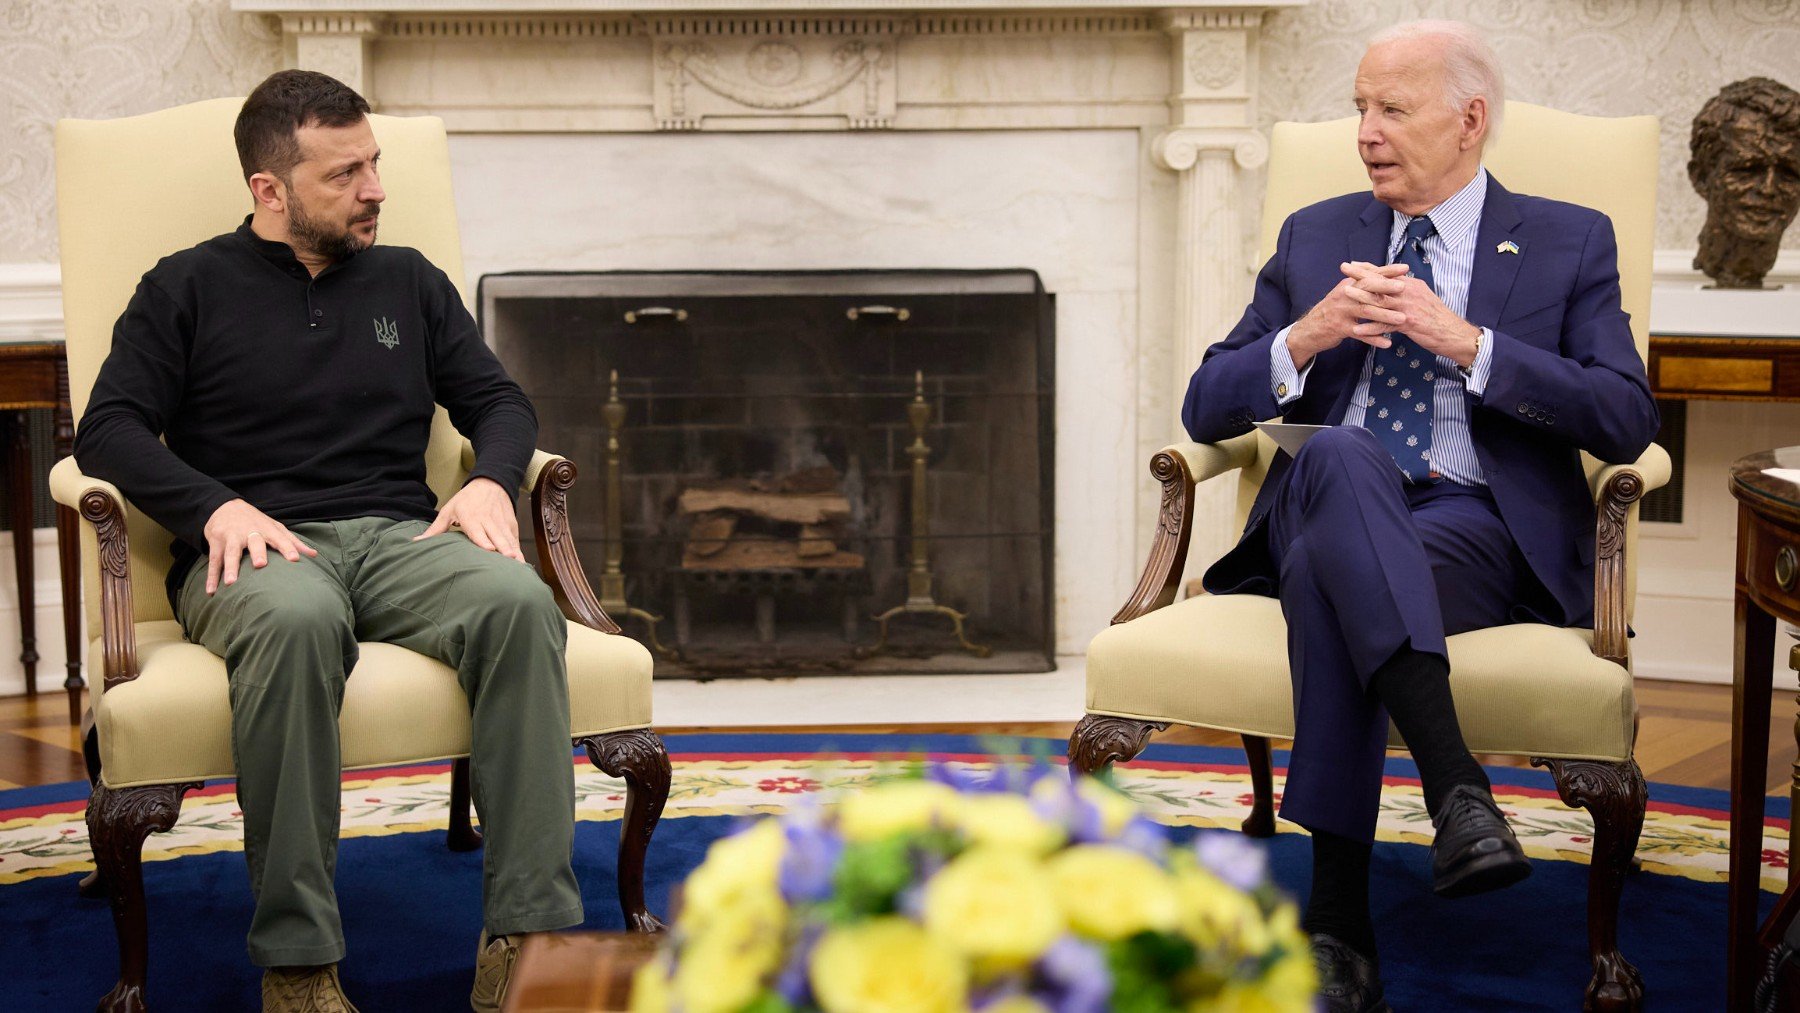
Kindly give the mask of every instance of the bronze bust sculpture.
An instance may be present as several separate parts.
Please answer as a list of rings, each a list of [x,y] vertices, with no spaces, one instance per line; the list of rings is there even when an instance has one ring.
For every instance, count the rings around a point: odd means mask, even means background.
[[[1763,288],[1762,280],[1775,262],[1783,233],[1800,211],[1800,93],[1770,78],[1754,77],[1729,84],[1704,105],[1692,124],[1688,173],[1693,186],[1707,202],[1707,215],[1693,266],[1715,280],[1719,288]]]

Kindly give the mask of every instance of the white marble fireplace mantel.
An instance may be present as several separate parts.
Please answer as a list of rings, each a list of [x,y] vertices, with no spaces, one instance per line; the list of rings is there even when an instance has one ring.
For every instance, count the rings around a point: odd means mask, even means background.
[[[1021,267],[1037,270],[1057,297],[1056,618],[1058,653],[1079,653],[1129,594],[1148,549],[1159,496],[1145,466],[1155,450],[1179,437],[1178,400],[1206,345],[1230,330],[1250,289],[1245,174],[1266,159],[1267,141],[1256,129],[1259,35],[1266,12],[1308,0],[525,0],[232,0],[232,9],[277,17],[292,66],[327,72],[359,89],[382,113],[440,115],[448,125],[469,270],[658,268]],[[1233,491],[1207,488],[1199,497],[1193,559],[1212,559],[1227,546]]]

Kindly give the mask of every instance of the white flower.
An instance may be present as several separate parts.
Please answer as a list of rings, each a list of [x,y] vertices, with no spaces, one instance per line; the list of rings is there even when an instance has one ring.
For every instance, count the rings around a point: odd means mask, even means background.
[[[1401,431],[1403,427],[1402,421],[1397,420],[1392,423],[1392,430],[1396,432]]]
[[[1417,402],[1414,406],[1415,412],[1422,413],[1426,411],[1427,407],[1424,402]]]
[[[1418,369],[1422,362],[1417,358],[1410,360],[1408,364],[1410,369]]]
[[[1378,418],[1387,418],[1389,414],[1389,409],[1385,407],[1378,410]]]
[[[1408,436],[1406,441],[1407,447],[1416,446],[1418,442],[1417,436]]]
[[[1387,386],[1392,387],[1397,386],[1398,382],[1397,378],[1393,377],[1389,377],[1387,381]]]
[[[1434,381],[1436,377],[1434,371],[1427,370],[1423,375],[1423,379],[1426,381]]]
[[[1395,345],[1393,351],[1398,356],[1403,357],[1408,353],[1404,346]]]
[[[1374,375],[1380,376],[1384,374],[1385,370],[1384,366],[1377,365],[1374,369]]]
[[[1400,391],[1399,396],[1403,399],[1410,399],[1412,396],[1412,392],[1410,388],[1405,388]]]

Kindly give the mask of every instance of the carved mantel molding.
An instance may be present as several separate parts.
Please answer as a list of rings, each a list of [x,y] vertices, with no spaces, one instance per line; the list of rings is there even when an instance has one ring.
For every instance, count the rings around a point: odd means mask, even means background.
[[[232,10],[269,15],[279,21],[293,65],[329,72],[361,89],[383,112],[439,112],[453,131],[570,131],[1076,128],[1245,125],[1256,72],[1253,41],[1266,9],[1302,5],[1308,0],[1185,0],[683,0],[231,0]],[[979,37],[1056,38],[1056,49],[976,48]],[[1157,39],[1174,34],[1176,74],[1145,75],[1146,64],[1170,58]],[[457,70],[484,84],[481,93],[458,87]]]

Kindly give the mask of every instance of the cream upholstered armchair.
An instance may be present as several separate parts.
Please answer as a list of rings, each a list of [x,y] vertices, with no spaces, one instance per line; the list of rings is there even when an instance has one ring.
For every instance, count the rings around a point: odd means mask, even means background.
[[[1618,952],[1616,928],[1620,891],[1642,827],[1647,788],[1632,753],[1636,722],[1627,636],[1635,588],[1633,558],[1639,496],[1668,481],[1668,454],[1653,444],[1637,463],[1611,467],[1585,458],[1596,506],[1595,630],[1524,624],[1468,632],[1449,639],[1453,690],[1468,746],[1477,753],[1515,754],[1550,768],[1564,803],[1591,811],[1595,824],[1589,895],[1589,942],[1594,971],[1584,1003],[1588,1009],[1637,1009],[1643,989],[1639,972]],[[1237,470],[1240,528],[1276,450],[1267,437],[1252,433],[1217,444],[1176,444],[1154,455],[1150,469],[1162,486],[1161,513],[1148,564],[1131,598],[1088,648],[1086,714],[1070,739],[1069,756],[1075,769],[1091,772],[1138,755],[1153,732],[1178,724],[1241,733],[1248,755],[1256,801],[1242,828],[1254,837],[1274,834],[1270,738],[1292,738],[1293,716],[1283,617],[1276,599],[1249,595],[1201,596],[1175,602],[1188,550],[1195,484]],[[1656,118],[1600,119],[1511,101],[1501,136],[1485,163],[1510,190],[1591,206],[1611,216],[1618,238],[1622,295],[1641,357],[1646,349],[1658,142]],[[1369,187],[1355,147],[1356,119],[1310,124],[1281,123],[1274,128],[1261,240],[1266,257],[1284,218],[1300,206]]]
[[[147,934],[140,853],[147,834],[174,826],[183,794],[207,780],[233,777],[227,678],[220,658],[184,640],[161,585],[171,563],[170,535],[130,505],[113,485],[81,474],[72,458],[57,463],[51,477],[53,496],[82,515],[87,622],[104,678],[96,680],[85,749],[94,789],[86,813],[97,869],[82,892],[110,898],[120,950],[120,978],[101,1009],[142,1010]],[[231,136],[241,99],[218,99],[117,121],[61,121],[55,135],[65,320],[73,411],[80,417],[120,315],[141,277],[159,258],[236,227],[250,207]],[[651,656],[605,616],[582,572],[567,521],[566,502],[576,471],[569,461],[539,451],[525,474],[540,570],[570,622],[567,657],[573,739],[601,769],[628,782],[618,868],[619,901],[629,928],[649,932],[661,926],[645,908],[643,880],[646,849],[669,792],[670,764],[660,740],[651,729]],[[462,851],[481,844],[469,821],[470,708],[451,668],[391,644],[365,644],[346,687],[340,719],[342,765],[352,769],[456,757],[451,795],[449,846]],[[382,242],[416,247],[455,281],[463,276],[446,137],[441,119],[372,116],[390,200],[383,206]],[[474,452],[439,409],[427,453],[428,481],[441,502],[464,483]]]

